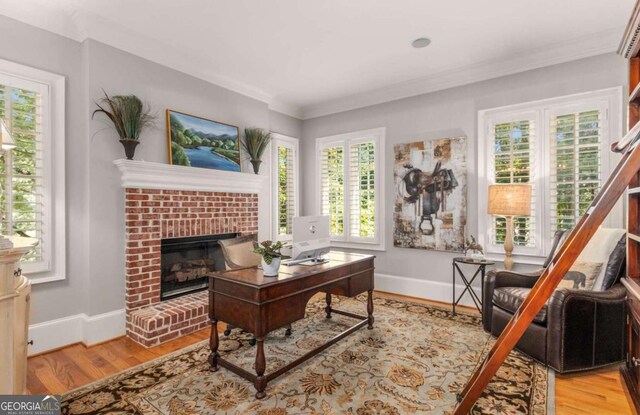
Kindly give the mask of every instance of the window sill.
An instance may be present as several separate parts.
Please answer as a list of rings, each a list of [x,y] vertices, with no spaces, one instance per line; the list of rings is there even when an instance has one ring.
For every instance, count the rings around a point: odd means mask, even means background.
[[[515,265],[521,264],[525,265],[529,265],[542,266],[547,256],[527,255],[517,254],[513,254],[512,258]],[[487,252],[484,256],[485,259],[498,262],[504,262],[505,257],[504,253],[491,252]]]
[[[385,247],[384,244],[372,243],[362,243],[339,241],[331,241],[331,248],[343,248],[363,250],[381,251],[385,251]]]
[[[49,265],[45,262],[37,263],[30,263],[20,262],[19,265],[23,272],[31,283],[33,285],[57,281],[66,280],[64,272],[60,272],[56,269],[51,269]]]
[[[64,276],[58,275],[45,275],[41,277],[35,276],[33,274],[29,274],[25,273],[26,276],[32,285],[35,285],[45,283],[58,281],[62,281],[66,279]]]

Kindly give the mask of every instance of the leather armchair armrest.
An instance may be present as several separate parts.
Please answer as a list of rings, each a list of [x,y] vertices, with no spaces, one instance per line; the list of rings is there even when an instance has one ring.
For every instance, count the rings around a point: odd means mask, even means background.
[[[542,269],[529,272],[516,272],[504,270],[495,271],[495,288],[502,287],[517,287],[532,288],[535,284],[543,271]]]
[[[626,299],[626,290],[622,285],[618,284],[605,291],[592,291],[569,289],[560,289],[556,290],[549,301],[548,308],[548,335],[547,340],[548,356],[547,361],[550,366],[561,373],[589,369],[613,363],[624,359]]]
[[[581,300],[610,302],[624,301],[626,298],[626,289],[621,284],[617,284],[607,290],[603,291],[593,291],[562,288],[556,290],[551,297],[549,304],[549,311],[552,315],[556,309],[560,313],[567,300],[572,299],[577,301]]]
[[[492,301],[495,288],[502,287],[524,287],[531,288],[538,279],[543,270],[539,270],[523,273],[517,273],[512,271],[502,270],[490,270],[485,277],[482,294],[483,294],[482,302],[483,306],[482,318],[483,328],[486,332],[491,332],[492,317],[493,305]]]

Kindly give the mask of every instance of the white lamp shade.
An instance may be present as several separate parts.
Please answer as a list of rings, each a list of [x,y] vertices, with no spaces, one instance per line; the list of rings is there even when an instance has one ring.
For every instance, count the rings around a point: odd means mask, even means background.
[[[0,141],[2,149],[6,151],[10,150],[16,147],[16,144],[12,136],[9,132],[5,124],[1,118],[0,121]]]
[[[505,216],[530,216],[531,212],[531,185],[527,184],[495,184],[489,186],[488,207],[488,213],[492,215]]]

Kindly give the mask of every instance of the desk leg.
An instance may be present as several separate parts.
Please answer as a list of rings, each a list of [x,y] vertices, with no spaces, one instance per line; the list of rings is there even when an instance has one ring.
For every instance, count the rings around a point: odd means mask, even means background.
[[[332,309],[331,305],[332,301],[332,298],[330,293],[326,293],[326,297],[325,295],[326,300],[326,304],[327,304],[325,308],[326,316],[326,318],[330,319],[331,317]]]
[[[255,399],[262,399],[266,397],[265,389],[266,389],[267,382],[266,378],[264,374],[266,367],[265,357],[264,352],[264,337],[258,337],[256,346],[256,354],[255,367],[257,378],[254,384],[257,391],[255,395]]]
[[[210,347],[211,351],[208,360],[211,366],[211,371],[218,371],[218,363],[217,365],[219,340],[217,326],[217,319],[211,319]]]
[[[368,329],[373,329],[374,320],[373,311],[374,310],[373,303],[373,291],[369,289],[368,293],[367,302],[368,323]]]

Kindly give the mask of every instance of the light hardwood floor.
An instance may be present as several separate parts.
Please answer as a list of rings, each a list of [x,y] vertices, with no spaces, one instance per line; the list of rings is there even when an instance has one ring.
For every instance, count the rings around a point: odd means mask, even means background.
[[[87,347],[81,344],[70,345],[61,349],[29,358],[28,363],[28,389],[31,394],[59,394],[84,385],[208,338],[210,329],[205,329],[153,348],[147,349],[124,337],[118,338],[95,346]],[[596,414],[601,415],[614,414],[618,415],[633,414],[617,368],[614,367],[589,373],[564,376],[556,376],[556,411],[558,415]],[[441,306],[448,305],[420,299],[411,298],[412,301]],[[401,299],[406,297],[384,293],[375,293],[378,295]]]

